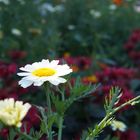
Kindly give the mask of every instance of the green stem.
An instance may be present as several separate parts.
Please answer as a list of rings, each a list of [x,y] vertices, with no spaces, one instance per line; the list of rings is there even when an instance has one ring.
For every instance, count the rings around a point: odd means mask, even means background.
[[[48,113],[50,116],[52,114],[51,103],[50,97],[50,93],[48,93],[50,92],[46,93],[47,101]]]
[[[58,140],[62,140],[62,133],[63,127],[64,115],[63,114],[59,117],[59,121],[58,132]],[[61,91],[58,87],[59,93],[60,91],[62,101],[65,101],[64,90]]]
[[[125,103],[114,109],[114,113],[121,109],[127,105],[130,105],[134,102],[138,103],[137,102],[139,99],[140,101],[140,95],[130,100]],[[135,106],[135,103],[134,104]]]
[[[106,115],[103,119],[98,125],[98,130],[99,130],[98,132],[95,128],[92,132],[93,133],[88,135],[90,136],[87,136],[86,140],[94,140],[94,139],[98,134],[101,130],[100,127],[101,129],[101,125],[102,127],[104,123],[110,118],[109,115]]]
[[[36,139],[30,136],[23,132],[22,132],[18,129],[16,129],[17,133],[25,138],[27,139],[25,140],[36,140]]]
[[[45,93],[47,94],[46,97],[47,95],[47,99],[48,113],[48,117],[51,117],[52,113],[51,106],[50,93]],[[52,140],[52,127],[51,125],[49,129],[48,132],[49,130],[49,134],[48,139],[51,140]]]
[[[59,125],[58,136],[58,140],[62,140],[62,135],[63,123],[63,118],[64,117],[60,116],[59,121]]]
[[[52,110],[51,105],[50,92],[49,88],[46,84],[45,88],[46,92],[47,104],[47,105],[48,113],[47,111],[48,118],[52,116]],[[52,126],[50,126],[49,130],[48,128],[48,132],[49,136],[48,134],[48,140],[52,140]]]

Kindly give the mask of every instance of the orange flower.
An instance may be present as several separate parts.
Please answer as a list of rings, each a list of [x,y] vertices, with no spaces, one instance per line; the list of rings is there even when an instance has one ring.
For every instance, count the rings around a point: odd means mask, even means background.
[[[97,77],[95,75],[91,75],[91,76],[84,77],[83,80],[85,83],[90,83],[88,82],[93,83],[97,83],[98,81]]]
[[[76,65],[72,65],[71,68],[73,71],[74,72],[78,72],[79,70],[79,69]]]
[[[65,52],[63,56],[65,58],[69,58],[70,57],[70,53],[69,52]]]
[[[121,5],[123,1],[124,0],[113,0],[113,3],[117,5]]]
[[[106,64],[101,62],[97,62],[97,63],[101,69],[105,69],[109,66]]]

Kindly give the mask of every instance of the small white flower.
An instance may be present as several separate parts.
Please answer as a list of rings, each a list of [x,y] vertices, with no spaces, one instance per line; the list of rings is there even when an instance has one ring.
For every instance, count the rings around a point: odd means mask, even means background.
[[[24,77],[19,81],[19,85],[20,85],[24,88],[26,88],[33,84],[35,86],[41,86],[44,82],[48,81],[52,84],[55,85],[57,85],[61,83],[65,83],[66,81],[67,80],[61,77],[68,74],[72,72],[72,70],[67,64],[61,65],[57,64],[59,63],[59,60],[54,60],[50,62],[48,61],[50,60],[44,60],[44,59],[40,62],[36,62],[30,65],[31,64],[27,64],[25,67],[21,67],[20,70],[24,71],[17,74],[17,75],[22,76]]]
[[[137,13],[140,13],[140,6],[135,6],[134,9]]]
[[[102,17],[101,16],[101,12],[97,11],[92,9],[91,11],[90,9],[90,14],[96,18]]]
[[[42,4],[42,9],[44,9],[45,11],[45,9],[49,11],[50,12],[55,12],[55,10],[52,4],[46,3],[43,5]]]
[[[68,29],[70,30],[74,30],[75,28],[75,26],[73,25],[68,25]]]
[[[17,36],[21,36],[22,34],[20,30],[15,28],[14,27],[11,31],[12,34]]]
[[[22,5],[26,4],[25,3],[25,1],[23,0],[16,0]]]
[[[6,5],[10,4],[9,0],[0,0],[0,2],[2,2]]]
[[[109,9],[113,11],[117,9],[117,6],[115,4],[111,4],[109,7]]]
[[[21,122],[27,113],[31,106],[29,103],[22,104],[24,103],[21,101],[15,101],[13,100],[15,99],[11,98],[9,99],[0,100],[0,121],[4,123],[5,125],[12,126],[21,127],[22,123],[23,122]]]
[[[118,130],[123,132],[126,131],[127,127],[123,122],[119,121],[113,120],[111,123],[112,130],[114,131]]]
[[[54,6],[53,5],[49,3],[44,3],[46,4],[43,4],[40,8],[41,13],[44,15],[45,15],[47,11],[52,13],[57,12],[63,12],[64,10],[64,6],[62,4]]]
[[[54,7],[54,8],[56,12],[58,11],[59,12],[63,12],[64,10],[64,6],[61,4],[57,5]]]

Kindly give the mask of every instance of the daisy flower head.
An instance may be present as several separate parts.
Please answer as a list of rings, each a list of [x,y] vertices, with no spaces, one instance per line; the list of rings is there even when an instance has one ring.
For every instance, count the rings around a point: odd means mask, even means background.
[[[114,119],[111,123],[111,127],[113,131],[117,131],[118,130],[122,132],[125,132],[127,128],[127,127],[123,122],[115,120]]]
[[[22,104],[24,103],[21,101],[14,101],[14,99],[13,98],[9,98],[9,99],[0,100],[0,121],[6,125],[11,126],[21,127],[22,123],[21,122],[27,113],[31,106],[29,103]]]
[[[40,62],[36,62],[32,64],[28,64],[23,67],[19,68],[24,72],[20,72],[16,74],[19,76],[23,76],[23,78],[19,81],[19,85],[20,85],[24,88],[26,88],[32,85],[33,84],[35,86],[40,86],[45,82],[47,81],[56,86],[60,84],[61,83],[66,83],[64,82],[68,81],[60,76],[64,76],[72,72],[72,70],[67,64],[59,65],[59,60],[54,60],[49,62],[48,58],[47,60],[44,60],[44,59]]]

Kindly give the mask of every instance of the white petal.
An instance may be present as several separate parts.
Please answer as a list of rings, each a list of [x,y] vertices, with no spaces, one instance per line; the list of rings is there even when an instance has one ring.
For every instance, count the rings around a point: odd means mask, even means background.
[[[54,60],[50,62],[50,64],[52,67],[56,67],[58,65],[59,61],[60,60]]]
[[[59,77],[56,79],[62,83],[65,83],[67,80],[63,78]]]
[[[32,65],[28,64],[23,67],[19,68],[20,70],[30,72],[34,70],[34,67]]]
[[[41,81],[36,81],[36,83],[35,81],[33,85],[36,86],[40,86],[45,82]]]
[[[31,86],[33,82],[28,80],[22,79],[19,81],[19,85],[20,85],[24,88],[26,88],[30,86],[30,84]]]
[[[48,64],[49,62],[48,58],[47,60],[44,59],[40,62],[43,63],[41,62]]]
[[[72,69],[68,68],[70,67],[66,65],[61,65],[63,66],[59,66],[56,70],[57,70],[57,75],[59,76],[63,76],[68,74],[72,72]]]
[[[40,68],[39,63],[40,65],[40,62],[36,62],[32,64],[32,66],[35,70],[36,69]]]
[[[30,73],[24,72],[20,72],[22,73],[17,73],[18,76],[26,76],[30,75]]]
[[[51,80],[48,81],[54,85],[57,85],[61,83],[65,83],[67,81],[63,78],[58,77],[58,78]]]
[[[42,67],[47,67],[49,64],[49,60],[48,59],[46,60],[44,59],[39,63],[40,67],[44,68]]]

